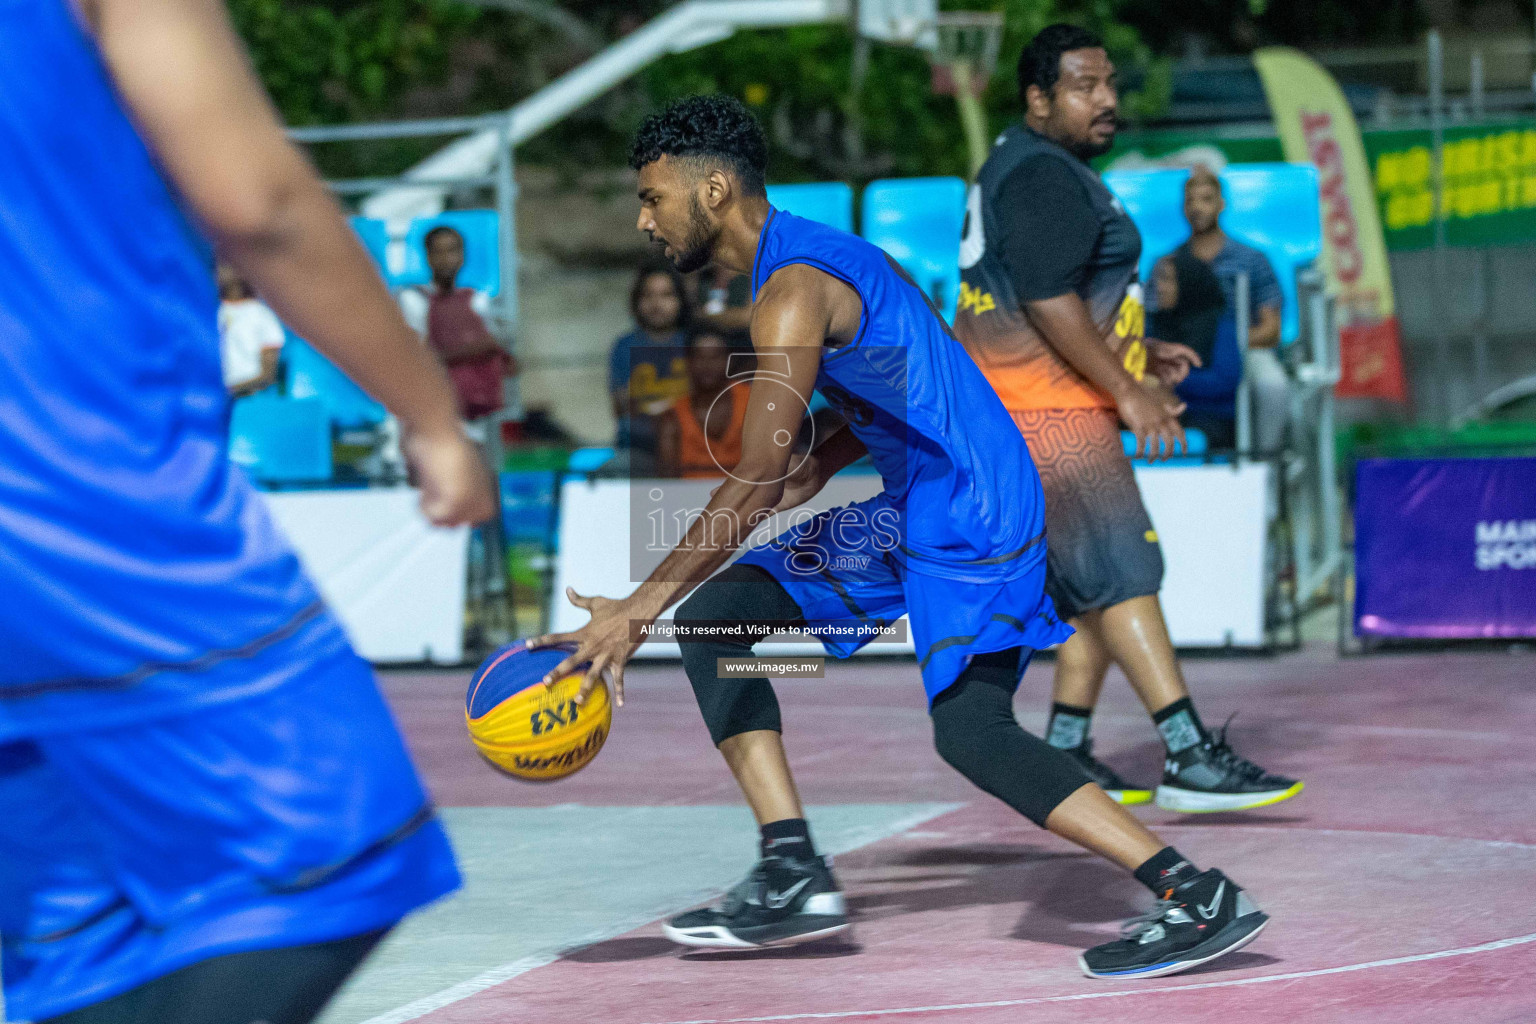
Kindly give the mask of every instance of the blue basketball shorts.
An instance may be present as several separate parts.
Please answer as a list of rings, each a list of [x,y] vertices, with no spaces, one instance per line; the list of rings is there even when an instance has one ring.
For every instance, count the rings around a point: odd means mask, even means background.
[[[316,661],[296,680],[272,692],[145,724],[46,736],[0,745],[0,961],[8,1016],[17,1019],[46,1018],[90,1005],[197,961],[224,954],[329,941],[388,927],[410,911],[457,888],[459,878],[449,845],[366,662],[349,651]]]
[[[949,579],[913,570],[901,555],[884,495],[824,512],[784,531],[777,538],[742,555],[738,564],[760,566],[786,589],[829,654],[844,659],[871,641],[874,630],[858,628],[891,624],[906,613],[925,689],[930,702],[957,680],[975,654],[1018,647],[1038,649],[1061,643],[1074,631],[1058,618],[1044,590],[1046,564],[1043,542],[1010,563],[986,568],[995,578],[982,582]]]

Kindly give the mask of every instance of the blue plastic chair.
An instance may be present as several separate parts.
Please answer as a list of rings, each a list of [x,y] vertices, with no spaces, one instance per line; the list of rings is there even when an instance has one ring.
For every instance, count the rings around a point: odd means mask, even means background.
[[[1206,461],[1204,457],[1208,449],[1208,440],[1203,431],[1197,428],[1186,428],[1185,433],[1187,443],[1185,448],[1176,450],[1177,454],[1151,464],[1144,459],[1133,459],[1137,464],[1160,466],[1202,464]],[[1133,456],[1137,447],[1137,440],[1135,435],[1129,431],[1121,430],[1123,452],[1129,457]]]
[[[766,187],[770,205],[794,215],[816,221],[852,234],[854,227],[854,204],[852,187],[842,182],[772,185]]]
[[[331,429],[324,404],[316,399],[297,400],[259,395],[236,401],[232,407],[228,450],[230,460],[244,468],[255,481],[270,485],[316,484],[328,481],[332,475]]]
[[[498,233],[499,218],[494,210],[458,210],[412,221],[405,240],[406,249],[404,269],[390,281],[396,287],[422,286],[430,283],[431,277],[425,254],[425,237],[430,230],[440,225],[447,225],[459,231],[465,242],[465,264],[458,277],[458,285],[495,295],[499,293],[501,279]]]
[[[508,544],[537,543],[549,548],[554,542],[556,515],[556,489],[559,475],[550,469],[503,471],[499,475],[504,533]]]
[[[355,232],[376,264],[385,281],[393,287],[393,282],[388,268],[387,253],[390,240],[386,224],[380,219],[354,216],[349,219]]]
[[[573,473],[590,473],[595,471],[612,459],[616,453],[613,447],[587,447],[574,450],[570,454],[567,464],[567,471]]]
[[[948,321],[953,321],[957,303],[960,278],[958,255],[966,208],[966,185],[959,177],[882,179],[869,183],[862,196],[862,236],[887,252],[910,274]]]
[[[1281,326],[1281,342],[1288,345],[1299,335],[1300,323],[1296,282],[1297,271],[1320,256],[1322,249],[1318,180],[1315,168],[1308,165],[1278,163],[1232,164],[1219,174],[1226,198],[1226,207],[1221,226],[1232,237],[1260,249],[1270,261],[1280,282],[1284,301]],[[1154,262],[1186,240],[1190,232],[1182,214],[1183,186],[1189,171],[1169,169],[1161,170],[1108,172],[1103,180],[1123,204],[1142,234],[1143,245],[1140,269],[1143,281],[1149,281]]]
[[[318,400],[331,423],[343,430],[371,428],[383,423],[387,414],[385,408],[368,395],[333,363],[307,343],[290,332],[284,350],[288,398],[295,400]]]

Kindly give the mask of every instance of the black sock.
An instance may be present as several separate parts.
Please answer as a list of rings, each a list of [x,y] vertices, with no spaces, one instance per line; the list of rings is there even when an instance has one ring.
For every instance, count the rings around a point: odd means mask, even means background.
[[[1197,876],[1201,871],[1172,847],[1166,847],[1135,869],[1134,874],[1136,879],[1160,897],[1165,898],[1168,891]]]
[[[760,850],[763,856],[774,856],[802,860],[814,858],[816,854],[807,823],[802,817],[771,822],[761,826]]]
[[[1093,709],[1057,702],[1053,702],[1046,739],[1051,746],[1060,749],[1076,749],[1085,745],[1087,738]]]
[[[1186,697],[1173,702],[1154,714],[1153,720],[1162,736],[1168,753],[1174,754],[1208,741],[1209,737],[1190,699]]]

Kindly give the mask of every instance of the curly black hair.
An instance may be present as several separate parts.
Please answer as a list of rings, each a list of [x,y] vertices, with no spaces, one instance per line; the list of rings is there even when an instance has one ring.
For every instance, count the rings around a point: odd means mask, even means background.
[[[1059,79],[1061,58],[1064,53],[1080,49],[1103,48],[1102,39],[1091,31],[1072,24],[1056,23],[1041,30],[1022,50],[1018,63],[1018,90],[1021,103],[1027,105],[1027,90],[1031,85],[1036,86],[1047,96],[1051,95]]]
[[[674,102],[661,112],[647,117],[636,134],[630,157],[631,168],[638,170],[665,155],[723,164],[740,179],[745,196],[764,196],[767,159],[767,141],[762,127],[744,104],[730,96],[715,94],[689,97]]]

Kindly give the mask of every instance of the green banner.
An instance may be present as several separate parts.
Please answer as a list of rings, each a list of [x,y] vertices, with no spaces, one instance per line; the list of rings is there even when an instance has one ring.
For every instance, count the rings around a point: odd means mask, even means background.
[[[1450,127],[1444,132],[1444,206],[1447,243],[1456,246],[1514,245],[1536,241],[1536,120]],[[1364,131],[1361,136],[1371,169],[1387,247],[1395,252],[1430,247],[1434,240],[1434,200],[1431,170],[1432,138],[1428,129]],[[1101,169],[1283,160],[1277,137],[1223,138],[1187,131],[1124,132],[1112,153],[1098,162]]]
[[[1536,239],[1536,123],[1447,127],[1444,134],[1444,211],[1446,240],[1450,245],[1475,246],[1515,244]],[[1434,207],[1431,136],[1427,130],[1370,132],[1364,136],[1389,247],[1400,250],[1429,247],[1434,243]]]

